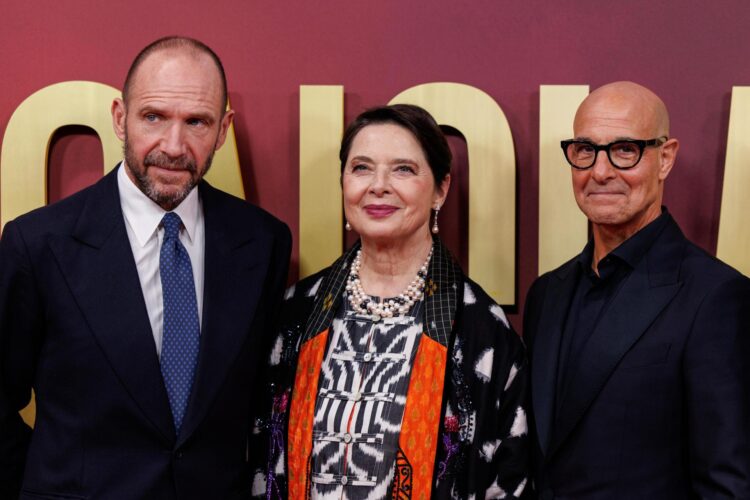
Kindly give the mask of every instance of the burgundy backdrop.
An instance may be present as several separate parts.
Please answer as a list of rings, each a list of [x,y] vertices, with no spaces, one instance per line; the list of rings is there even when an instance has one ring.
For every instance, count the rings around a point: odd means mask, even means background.
[[[680,155],[667,184],[666,203],[688,236],[710,252],[715,252],[731,89],[733,85],[750,85],[750,65],[745,62],[750,46],[750,4],[744,0],[725,0],[721,2],[632,0],[627,2],[510,0],[436,1],[302,1],[264,2],[251,0],[156,2],[142,0],[103,2],[78,0],[26,2],[3,0],[0,4],[0,138],[13,111],[25,98],[42,87],[68,80],[94,80],[120,88],[129,63],[140,48],[162,35],[183,34],[202,39],[218,52],[227,68],[232,106],[237,110],[235,129],[247,197],[287,222],[295,235],[298,227],[299,84],[344,84],[346,121],[368,106],[384,103],[406,88],[426,82],[455,81],[478,87],[492,96],[504,110],[514,135],[518,174],[518,304],[507,309],[520,314],[524,296],[537,271],[539,84],[587,84],[594,88],[609,81],[628,79],[644,84],[663,97],[672,114],[672,135],[681,139]],[[70,126],[55,137],[51,157],[51,202],[96,180],[101,174],[102,158],[96,138]],[[456,213],[466,191],[464,180],[453,194]],[[520,330],[520,315],[510,314],[514,325]],[[291,279],[296,278],[296,246]]]

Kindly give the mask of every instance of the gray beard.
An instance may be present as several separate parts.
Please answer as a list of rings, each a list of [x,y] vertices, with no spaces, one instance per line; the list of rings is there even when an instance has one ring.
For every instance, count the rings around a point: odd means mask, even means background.
[[[129,146],[127,134],[123,146],[123,154],[127,165],[135,180],[136,186],[150,199],[165,210],[170,211],[177,207],[189,194],[209,169],[213,159],[214,151],[208,156],[198,179],[194,180],[195,174],[198,170],[195,161],[183,156],[176,159],[171,159],[163,153],[151,152],[144,159],[143,164],[139,163]],[[147,176],[147,169],[151,166],[166,168],[175,168],[187,170],[192,174],[186,184],[179,191],[167,193],[158,191],[152,180]]]

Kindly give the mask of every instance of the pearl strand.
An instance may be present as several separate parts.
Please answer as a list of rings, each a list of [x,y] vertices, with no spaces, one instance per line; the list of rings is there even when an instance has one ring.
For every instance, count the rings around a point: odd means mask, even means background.
[[[405,315],[415,303],[422,299],[425,287],[425,281],[430,260],[433,252],[432,247],[429,254],[415,277],[401,294],[396,297],[380,302],[376,302],[364,292],[359,275],[361,266],[361,248],[357,253],[352,263],[346,285],[346,290],[349,295],[349,302],[353,309],[360,314],[383,318]]]

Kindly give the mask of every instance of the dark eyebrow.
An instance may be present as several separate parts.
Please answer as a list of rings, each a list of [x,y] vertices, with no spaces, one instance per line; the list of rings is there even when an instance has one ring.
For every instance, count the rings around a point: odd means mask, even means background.
[[[418,165],[418,163],[414,160],[406,158],[397,158],[391,161],[392,164],[403,164]]]
[[[351,159],[352,162],[357,161],[361,161],[366,162],[373,163],[373,160],[366,156],[360,155],[352,158]]]
[[[395,158],[388,163],[395,165],[396,164],[400,164],[419,165],[415,160],[406,158]],[[371,158],[364,155],[357,155],[359,156],[352,157],[350,161],[352,162],[361,161],[361,162],[376,163]]]

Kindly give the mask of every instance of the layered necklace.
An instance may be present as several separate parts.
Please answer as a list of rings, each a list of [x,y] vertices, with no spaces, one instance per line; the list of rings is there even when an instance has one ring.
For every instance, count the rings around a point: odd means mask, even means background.
[[[361,248],[357,253],[352,263],[347,280],[346,289],[348,293],[350,305],[358,314],[370,315],[378,319],[405,315],[415,303],[423,298],[428,267],[433,251],[431,247],[428,257],[418,271],[416,276],[405,289],[402,293],[395,297],[381,301],[376,301],[364,292],[360,279],[361,257]]]

